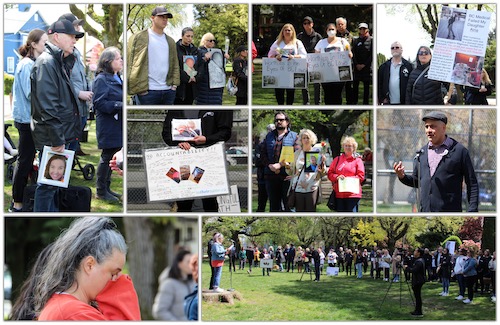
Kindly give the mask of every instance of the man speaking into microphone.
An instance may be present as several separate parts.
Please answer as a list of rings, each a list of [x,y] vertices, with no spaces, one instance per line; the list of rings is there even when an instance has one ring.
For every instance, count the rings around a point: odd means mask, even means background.
[[[407,186],[418,188],[419,195],[417,195],[420,212],[462,212],[462,186],[464,179],[467,188],[468,212],[478,212],[478,198],[479,188],[472,162],[467,149],[454,139],[446,135],[447,117],[443,112],[433,111],[424,115],[423,119],[425,128],[425,132],[429,142],[417,152],[414,161],[413,175],[407,175],[401,161],[395,163],[393,167],[400,181]]]

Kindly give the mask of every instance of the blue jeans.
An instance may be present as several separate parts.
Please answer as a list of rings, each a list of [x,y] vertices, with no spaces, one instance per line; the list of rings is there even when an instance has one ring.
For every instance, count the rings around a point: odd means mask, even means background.
[[[58,197],[58,187],[50,185],[41,184],[39,183],[35,191],[34,206],[33,212],[59,212],[59,208],[57,203]]]
[[[337,207],[336,211],[339,212],[358,212],[359,208],[359,204],[360,198],[337,198],[336,203],[337,201]]]
[[[222,266],[218,267],[214,267],[214,279],[213,288],[216,289],[219,287],[221,279],[222,271]]]
[[[142,95],[136,95],[136,105],[173,105],[175,100],[176,94],[175,90],[170,89],[168,90],[149,90],[146,94]]]
[[[442,277],[441,279],[442,279],[443,292],[449,293],[450,278],[446,277]]]
[[[355,268],[356,268],[358,275],[357,273],[357,278],[362,278],[362,274],[363,266],[362,268],[363,264],[361,263],[357,263],[356,265],[355,263]]]
[[[456,277],[459,287],[459,295],[464,296],[465,294],[465,282],[463,274],[457,274]]]

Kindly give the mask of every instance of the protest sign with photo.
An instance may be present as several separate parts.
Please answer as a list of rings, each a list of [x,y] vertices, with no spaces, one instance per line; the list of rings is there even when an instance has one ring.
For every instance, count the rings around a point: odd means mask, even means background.
[[[295,88],[302,89],[307,88],[308,84],[307,75],[307,59],[303,58],[295,58],[290,60],[284,59],[280,61],[274,58],[262,58],[262,88],[277,88],[290,89]]]
[[[169,201],[208,197],[229,194],[229,185],[223,141],[216,144],[203,148],[192,148],[189,150],[185,150],[178,148],[169,148],[149,149],[145,150],[144,155],[147,184],[147,189],[148,201]]]
[[[68,188],[75,152],[71,150],[64,150],[64,153],[52,151],[50,146],[44,146],[43,153],[41,159],[37,182],[42,184],[51,185],[59,187]]]
[[[431,79],[479,88],[481,79],[481,72],[484,65],[484,58],[487,46],[491,16],[491,13],[484,11],[478,11],[442,6],[441,19],[439,23],[433,54],[428,76]]]
[[[324,53],[308,53],[307,58],[308,65],[309,83],[319,83],[336,82],[353,81],[353,76],[351,62],[352,62],[348,51],[332,51]]]

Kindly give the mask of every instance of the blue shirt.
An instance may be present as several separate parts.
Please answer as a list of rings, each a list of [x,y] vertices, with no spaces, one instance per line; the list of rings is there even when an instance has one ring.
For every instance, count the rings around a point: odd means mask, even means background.
[[[13,112],[12,114],[15,122],[26,124],[29,124],[31,120],[31,85],[30,74],[35,62],[31,58],[25,57],[17,64],[14,76],[13,91]]]

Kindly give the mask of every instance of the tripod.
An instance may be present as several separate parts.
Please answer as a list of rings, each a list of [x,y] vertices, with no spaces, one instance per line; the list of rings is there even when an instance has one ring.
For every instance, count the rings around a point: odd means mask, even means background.
[[[398,265],[397,268],[399,272],[400,277],[399,284],[399,293],[400,309],[402,306],[402,285],[403,279],[402,281],[401,273],[405,273],[401,265]],[[385,301],[395,279],[397,274],[394,274],[392,280],[390,278],[389,286],[381,303],[379,307],[379,311],[380,310],[384,302]],[[405,274],[405,278],[404,282],[405,282],[412,301],[413,306],[415,306],[415,302],[409,285],[407,281],[406,280],[406,276]]]
[[[303,271],[299,280],[300,281],[302,281],[302,279],[305,273],[306,273],[306,269],[304,266],[304,271]],[[310,265],[308,268],[309,272],[308,272],[310,276],[310,279],[312,282],[313,278],[312,280],[312,275]]]

